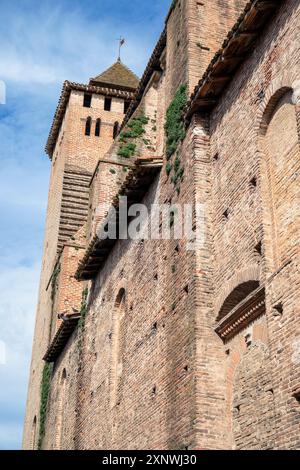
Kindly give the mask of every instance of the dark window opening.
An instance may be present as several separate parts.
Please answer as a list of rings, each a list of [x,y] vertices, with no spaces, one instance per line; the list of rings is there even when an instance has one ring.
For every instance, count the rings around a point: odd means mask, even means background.
[[[293,393],[293,397],[294,397],[298,404],[300,404],[300,389],[298,390]]]
[[[107,111],[111,111],[112,102],[112,98],[106,97],[105,99],[104,106],[104,110]]]
[[[130,101],[125,101],[124,104],[124,114],[126,114],[130,106]]]
[[[252,344],[252,335],[249,333],[245,335],[245,342],[247,347],[249,348]]]
[[[92,121],[91,117],[88,117],[86,121],[85,132],[85,134],[86,136],[90,136],[91,130],[91,125]]]
[[[115,122],[114,124],[113,135],[114,140],[116,137],[117,137],[119,129],[119,122]]]
[[[223,214],[223,220],[225,221],[229,219],[229,209],[226,209]]]
[[[255,247],[255,252],[261,256],[262,254],[262,242],[259,242]]]
[[[91,107],[92,97],[92,95],[90,94],[85,93],[84,96],[83,106],[89,108]]]
[[[281,302],[274,306],[274,308],[273,315],[276,316],[280,316],[280,318],[283,314],[283,305]]]
[[[96,121],[95,132],[95,136],[98,137],[100,136],[101,132],[101,119],[97,119]]]

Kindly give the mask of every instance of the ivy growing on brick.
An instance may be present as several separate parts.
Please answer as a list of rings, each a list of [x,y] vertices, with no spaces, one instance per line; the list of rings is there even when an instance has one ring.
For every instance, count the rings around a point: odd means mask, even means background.
[[[40,408],[40,420],[39,433],[38,446],[38,450],[41,450],[44,436],[45,434],[45,428],[47,413],[48,400],[50,391],[52,371],[53,371],[53,364],[46,363],[44,366],[42,377],[40,393],[41,393]]]
[[[136,117],[132,118],[127,125],[126,129],[120,134],[119,141],[121,144],[118,151],[118,155],[122,157],[129,158],[134,156],[137,148],[137,141],[142,137],[145,132],[145,125],[149,123],[149,118],[142,113]]]
[[[82,298],[80,312],[80,319],[78,323],[78,328],[79,330],[83,328],[85,324],[85,322],[87,311],[87,302],[88,292],[88,288],[83,289]]]
[[[166,167],[166,172],[168,176],[169,176],[172,170],[172,168],[173,168],[171,163],[169,162],[167,162]]]
[[[118,151],[118,155],[125,158],[130,158],[134,156],[135,154],[137,145],[134,143],[130,142],[121,146]]]
[[[82,349],[83,337],[83,332],[85,325],[86,316],[88,307],[87,302],[88,292],[88,288],[83,289],[80,313],[80,319],[77,326],[78,342],[78,349],[81,356]]]
[[[61,266],[60,264],[56,264],[56,265],[53,272],[51,282],[51,298],[52,302],[54,301],[56,293],[56,291],[58,283],[58,278],[61,270]]]
[[[166,115],[165,129],[166,135],[166,152],[168,161],[172,157],[175,152],[177,148],[179,143],[184,140],[186,134],[185,129],[183,118],[183,112],[185,107],[187,103],[187,85],[181,85],[174,96],[173,100],[168,109]]]
[[[170,6],[170,11],[171,11],[175,8],[178,1],[179,0],[172,0],[171,7]]]
[[[180,183],[184,174],[184,169],[181,165],[181,161],[177,151],[179,143],[183,141],[186,135],[185,127],[183,117],[183,113],[187,103],[187,85],[181,85],[178,89],[166,113],[165,131],[166,137],[166,156],[168,161],[166,165],[166,172],[169,177],[173,168],[173,174],[171,180],[178,193],[180,192]],[[173,163],[170,162],[175,153],[175,159]]]

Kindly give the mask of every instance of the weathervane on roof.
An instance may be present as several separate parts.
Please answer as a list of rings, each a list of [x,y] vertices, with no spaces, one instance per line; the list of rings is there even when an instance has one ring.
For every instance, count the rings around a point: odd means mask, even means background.
[[[118,60],[120,63],[121,59],[121,47],[124,45],[125,41],[125,40],[121,35],[119,39],[118,37],[119,45],[119,51]]]

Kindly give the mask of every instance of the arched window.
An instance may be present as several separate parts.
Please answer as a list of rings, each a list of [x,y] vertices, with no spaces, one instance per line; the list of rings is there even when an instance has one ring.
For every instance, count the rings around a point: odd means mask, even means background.
[[[124,339],[124,330],[125,308],[125,290],[122,288],[119,292],[117,297],[115,303],[112,320],[112,341],[111,364],[111,378],[110,382],[111,390],[111,406],[113,407],[118,404],[120,397],[121,387],[121,383],[123,368]]]
[[[117,137],[119,129],[119,122],[115,122],[114,124],[113,133],[113,139],[115,139]]]
[[[98,137],[100,136],[101,132],[101,120],[100,118],[96,120],[95,132],[95,136]]]
[[[223,304],[219,312],[217,320],[219,321],[226,316],[232,311],[243,301],[253,292],[259,287],[260,283],[256,280],[251,280],[242,283],[235,287],[235,289],[228,295]]]
[[[90,136],[91,132],[91,128],[92,118],[90,117],[88,117],[86,121],[85,130],[85,134],[86,136]]]
[[[57,406],[56,425],[56,430],[55,449],[61,451],[62,447],[63,425],[64,419],[65,395],[66,391],[66,386],[67,374],[66,369],[63,369],[59,385],[58,394]]]
[[[36,436],[37,422],[37,418],[35,415],[33,421],[32,425],[31,440],[31,449],[34,450],[35,450],[36,446]]]
[[[298,199],[300,166],[299,151],[299,139],[297,123],[296,107],[293,98],[293,90],[286,88],[282,88],[272,97],[265,111],[261,125],[261,140],[264,157],[262,164],[263,198],[267,209],[264,214],[266,231],[266,258],[272,261],[272,265],[268,266],[269,272],[273,272],[290,259],[297,243],[298,238],[298,221],[300,216]]]

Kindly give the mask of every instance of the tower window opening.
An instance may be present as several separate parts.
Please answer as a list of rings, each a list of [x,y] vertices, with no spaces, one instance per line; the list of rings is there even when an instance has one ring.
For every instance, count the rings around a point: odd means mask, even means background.
[[[92,99],[92,95],[87,93],[84,94],[83,106],[87,108],[90,108],[91,106]]]
[[[115,122],[114,124],[113,133],[113,138],[115,139],[117,137],[119,129],[119,122]]]
[[[105,99],[104,106],[104,110],[107,111],[111,111],[112,103],[112,98],[106,97]]]
[[[126,114],[130,106],[130,101],[125,101],[124,104],[124,114]]]
[[[96,137],[100,137],[101,131],[101,119],[97,119],[96,122],[95,131],[95,135]]]
[[[86,121],[85,130],[85,134],[86,136],[90,136],[91,132],[91,125],[92,121],[91,117],[88,117]]]
[[[261,256],[262,256],[262,252],[263,248],[262,246],[262,242],[260,241],[255,247],[255,252]]]
[[[38,417],[34,416],[32,427],[31,444],[31,449],[34,450],[36,449],[36,436],[37,422],[37,418]]]
[[[297,391],[293,393],[293,396],[298,404],[300,405],[300,389],[298,390]]]

